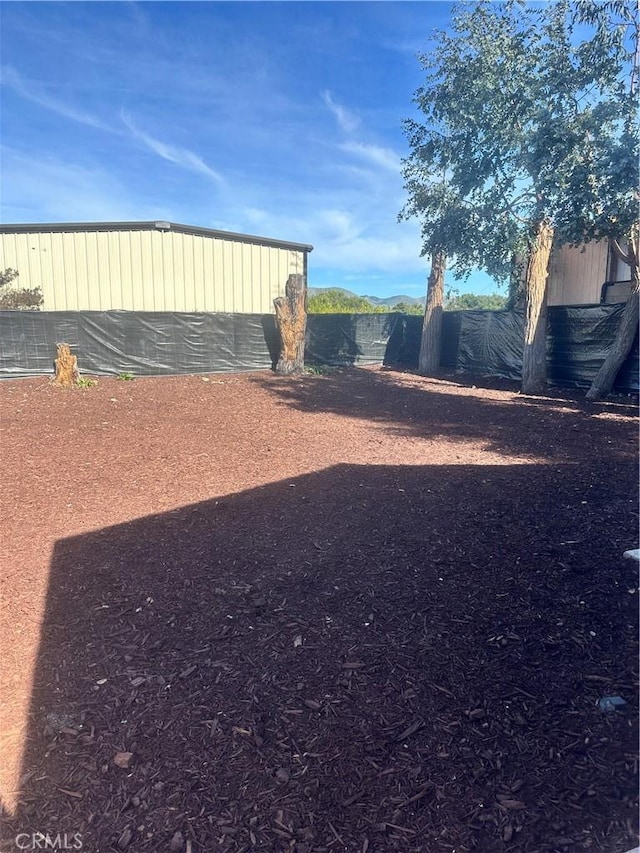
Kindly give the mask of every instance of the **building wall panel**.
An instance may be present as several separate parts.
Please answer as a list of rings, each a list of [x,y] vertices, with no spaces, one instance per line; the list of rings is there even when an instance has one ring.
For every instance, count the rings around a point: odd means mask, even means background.
[[[89,309],[94,310],[100,310],[104,304],[113,304],[112,273],[110,261],[109,232],[97,232],[96,237],[96,254],[98,277],[97,281],[90,283]],[[80,235],[71,234],[71,238],[83,239]]]
[[[54,293],[54,303],[58,311],[58,306],[67,305],[73,310],[78,310],[77,285],[67,273],[65,252],[66,242],[66,235],[62,233],[54,233],[52,237],[53,279],[50,284]],[[43,282],[43,291],[45,299],[44,307],[47,308],[47,295],[44,291],[44,280]]]
[[[602,286],[607,279],[608,246],[606,241],[593,241],[581,246],[564,246],[553,252],[550,265],[548,301],[550,305],[574,305],[597,304],[600,300]]]
[[[83,230],[0,233],[0,270],[11,266],[20,272],[20,287],[41,287],[45,300],[44,310],[96,310],[191,311],[257,313],[273,313],[273,298],[283,294],[288,275],[304,271],[304,251],[178,231],[130,228],[101,230]]]
[[[133,304],[132,271],[131,234],[123,231],[120,242],[120,261],[122,274],[121,277],[121,299],[123,304]]]
[[[238,271],[240,285],[239,289],[240,301],[239,313],[247,313],[251,298],[250,279],[250,254],[243,250],[241,245],[233,243],[233,260],[234,270]]]
[[[204,245],[209,261],[206,276],[200,284],[204,294],[207,310],[215,311],[233,310],[225,307],[225,276],[228,272],[225,268],[220,245],[218,241],[212,241]],[[232,288],[234,283],[231,279],[232,271],[229,265],[229,274]],[[221,286],[216,287],[214,282],[222,282]]]
[[[84,261],[76,271],[75,279],[71,276],[66,263],[66,253],[70,235],[52,233],[51,237],[52,273],[50,284],[54,294],[55,303],[54,310],[79,310],[83,305],[93,309],[100,301],[98,294],[100,283],[100,268],[98,234],[84,234],[82,241],[74,240],[76,244],[83,244]],[[47,293],[44,292],[46,310],[48,307]]]

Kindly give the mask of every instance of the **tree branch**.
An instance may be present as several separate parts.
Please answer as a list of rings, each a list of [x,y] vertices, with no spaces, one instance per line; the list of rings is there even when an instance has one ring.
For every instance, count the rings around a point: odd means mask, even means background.
[[[617,259],[630,266],[632,263],[633,259],[630,251],[625,252],[621,246],[617,239],[611,239],[611,245],[612,249],[617,258]]]

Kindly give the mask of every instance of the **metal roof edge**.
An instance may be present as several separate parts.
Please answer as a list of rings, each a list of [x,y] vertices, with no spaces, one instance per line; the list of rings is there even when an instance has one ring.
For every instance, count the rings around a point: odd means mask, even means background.
[[[188,225],[166,221],[155,220],[156,221],[99,222],[45,223],[0,223],[0,233],[74,232],[83,231],[149,230],[170,231],[231,240],[236,240],[279,248],[287,248],[311,253],[313,246],[309,244],[303,244],[271,238]]]

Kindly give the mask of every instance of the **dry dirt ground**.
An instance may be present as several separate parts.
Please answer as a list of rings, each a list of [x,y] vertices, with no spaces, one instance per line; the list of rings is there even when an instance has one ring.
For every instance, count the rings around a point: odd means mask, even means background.
[[[43,378],[0,382],[2,477],[2,787],[4,850],[35,849],[34,833],[85,851],[232,851],[488,853],[622,853],[637,844],[637,570],[621,553],[638,545],[637,408],[628,398],[588,406],[577,394],[556,392],[540,399],[523,396],[507,384],[489,389],[374,368],[282,379],[267,373],[99,381],[96,387],[61,392]],[[622,696],[627,705],[605,714],[596,705],[604,696]]]

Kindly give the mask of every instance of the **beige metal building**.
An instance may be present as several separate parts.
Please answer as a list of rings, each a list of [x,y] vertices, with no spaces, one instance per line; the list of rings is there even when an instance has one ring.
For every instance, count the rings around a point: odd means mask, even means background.
[[[307,274],[307,257],[313,246],[166,222],[106,222],[100,223],[26,224],[0,225],[0,271],[11,267],[19,272],[18,286],[26,288],[40,287],[44,296],[43,310],[109,310],[203,312],[273,313],[273,298],[283,295],[288,276],[294,273]]]
[[[588,242],[582,246],[572,246],[566,245],[553,251],[550,264],[548,298],[548,305],[584,305],[601,303],[625,302],[628,298],[631,274],[629,267],[617,259],[607,240]]]

